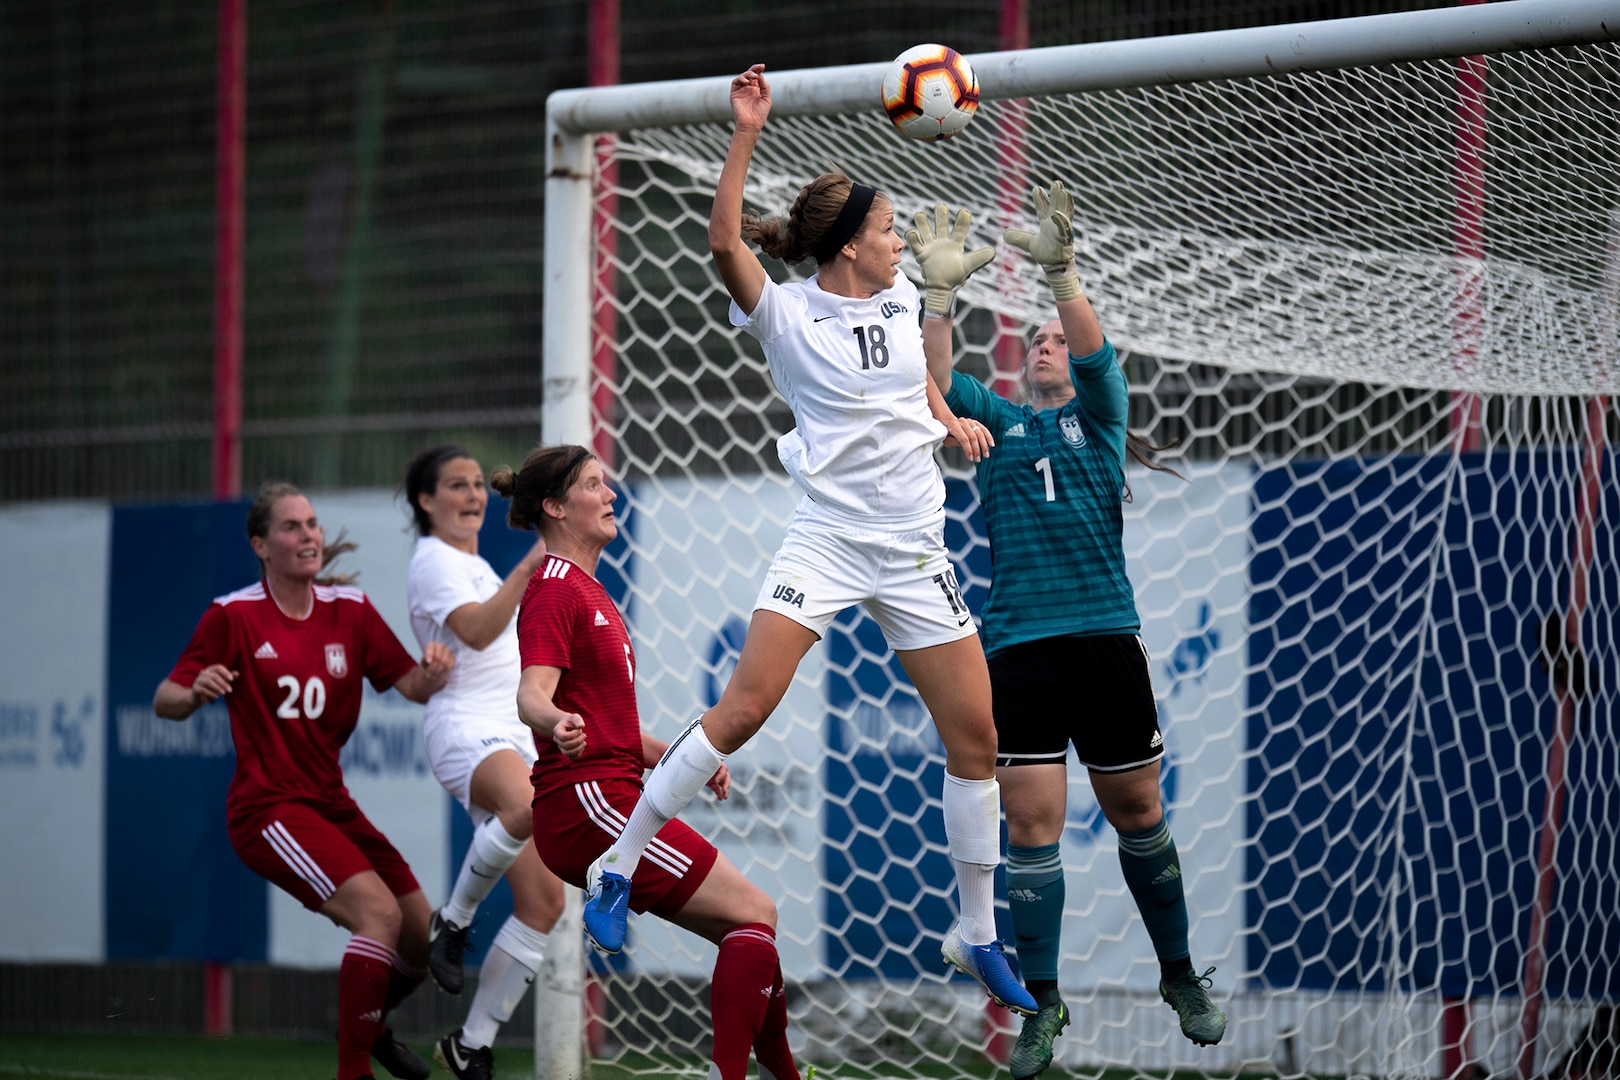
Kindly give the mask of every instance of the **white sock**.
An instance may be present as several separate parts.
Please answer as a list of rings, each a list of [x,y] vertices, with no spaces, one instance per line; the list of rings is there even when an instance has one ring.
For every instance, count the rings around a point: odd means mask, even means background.
[[[506,921],[490,946],[481,969],[477,990],[462,1029],[460,1038],[463,1044],[473,1049],[490,1046],[501,1025],[508,1021],[531,984],[544,959],[547,936],[511,916]]]
[[[1000,814],[999,783],[994,779],[968,780],[946,773],[943,792],[943,807],[949,854],[956,874],[962,937],[969,944],[987,944],[996,938],[994,914],[994,871],[1001,861],[999,836]]]
[[[602,857],[603,870],[620,874],[628,880],[632,876],[648,843],[668,821],[676,817],[705,786],[729,756],[716,751],[703,732],[700,715],[679,735],[646,779],[644,789],[620,836]]]
[[[475,830],[472,841],[449,898],[441,909],[441,917],[463,929],[470,924],[479,905],[519,855],[528,841],[510,836],[497,816],[493,816]]]

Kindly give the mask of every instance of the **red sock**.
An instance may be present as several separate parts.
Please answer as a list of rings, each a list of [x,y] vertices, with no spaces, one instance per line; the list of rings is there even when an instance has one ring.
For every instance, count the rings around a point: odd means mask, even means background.
[[[389,978],[384,1007],[384,1015],[389,1014],[425,981],[427,974],[427,968],[413,968],[405,964],[397,952],[392,952]]]
[[[799,1076],[788,1042],[787,1031],[788,1021],[784,983],[778,962],[773,982],[770,1001],[764,1016],[762,1026],[754,1045],[754,1053],[763,1078],[768,1071],[771,1080],[798,1080]]]
[[[740,926],[725,935],[720,944],[711,986],[711,1011],[713,1023],[713,1061],[721,1080],[745,1080],[750,1053],[764,1023],[767,1010],[773,1000],[772,988],[779,965],[772,927],[756,923]]]
[[[381,1027],[391,970],[392,950],[379,942],[356,935],[351,938],[344,952],[339,971],[338,1080],[353,1080],[371,1073],[370,1050]]]

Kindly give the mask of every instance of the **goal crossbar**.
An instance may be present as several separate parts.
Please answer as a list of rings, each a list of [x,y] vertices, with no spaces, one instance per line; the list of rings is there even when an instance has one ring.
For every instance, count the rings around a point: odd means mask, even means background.
[[[1488,4],[1157,37],[969,55],[985,100],[1260,76],[1604,42],[1620,40],[1620,0],[1504,0]],[[547,127],[565,135],[622,131],[643,127],[719,122],[729,119],[729,75],[598,88],[560,90],[548,96]],[[772,112],[776,116],[839,115],[877,108],[877,89],[887,68],[886,62],[771,72]]]

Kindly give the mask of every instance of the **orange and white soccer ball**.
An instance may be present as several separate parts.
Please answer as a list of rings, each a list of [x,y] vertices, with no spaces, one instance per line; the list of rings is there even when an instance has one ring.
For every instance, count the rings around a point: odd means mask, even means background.
[[[979,86],[971,65],[954,49],[939,44],[923,44],[907,49],[893,61],[883,81],[882,98],[887,115],[901,132],[912,139],[934,142],[960,133],[975,116],[979,100]]]

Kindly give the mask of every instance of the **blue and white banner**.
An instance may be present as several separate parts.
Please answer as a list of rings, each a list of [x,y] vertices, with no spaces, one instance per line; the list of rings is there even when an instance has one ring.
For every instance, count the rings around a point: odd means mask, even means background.
[[[1134,477],[1125,539],[1167,745],[1163,788],[1187,883],[1195,956],[1274,988],[1380,989],[1390,969],[1408,986],[1474,994],[1512,992],[1521,969],[1534,888],[1535,827],[1548,790],[1542,771],[1558,701],[1538,660],[1539,625],[1565,602],[1578,454],[1556,450],[1455,458],[1380,458]],[[344,935],[244,869],[225,838],[224,800],[235,762],[226,710],[213,705],[180,725],[155,717],[150,702],[210,601],[258,576],[242,527],[246,503],[121,507],[66,503],[0,508],[0,821],[0,960],[201,959],[334,966]],[[779,902],[785,966],[904,978],[935,969],[926,937],[949,923],[952,875],[944,851],[937,735],[869,618],[850,612],[810,654],[766,731],[732,760],[737,794],[725,805],[704,793],[683,816]],[[718,696],[735,663],[757,588],[798,500],[792,488],[766,477],[756,490],[720,481],[637,488],[598,574],[626,612],[638,654],[638,699],[647,728],[667,739]],[[1583,648],[1597,685],[1578,709],[1549,933],[1548,992],[1561,997],[1620,994],[1620,968],[1595,966],[1572,941],[1614,941],[1620,926],[1615,860],[1620,798],[1612,781],[1616,610],[1620,609],[1620,486],[1602,485]],[[465,814],[432,780],[421,741],[419,708],[392,694],[369,693],[343,765],[355,798],[410,862],[432,903],[442,902],[471,834]],[[1115,839],[1074,766],[1064,852],[1070,905],[1064,945],[1091,984],[1151,989],[1156,965],[1118,868]],[[372,491],[316,494],[314,504],[330,536],[345,527],[361,549],[343,561],[411,652],[404,584],[414,538],[396,496]],[[990,568],[968,486],[953,482],[947,541],[960,552],[970,605],[981,607]],[[633,963],[699,974],[711,963],[706,945],[642,918]],[[506,528],[503,501],[492,499],[480,551],[505,574],[531,540]],[[504,884],[486,905],[474,941],[486,942],[511,908]],[[1364,931],[1373,924],[1414,928],[1393,944]]]
[[[66,503],[15,508],[0,513],[0,594],[7,611],[0,624],[0,842],[0,957],[13,960],[96,961],[104,957],[103,906],[105,689],[110,512],[104,505]]]

